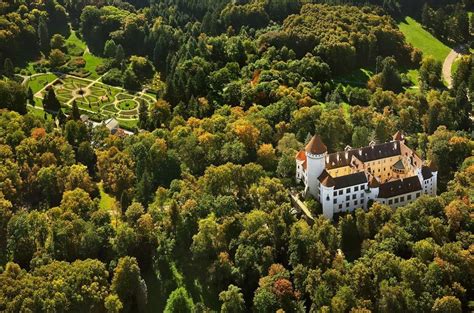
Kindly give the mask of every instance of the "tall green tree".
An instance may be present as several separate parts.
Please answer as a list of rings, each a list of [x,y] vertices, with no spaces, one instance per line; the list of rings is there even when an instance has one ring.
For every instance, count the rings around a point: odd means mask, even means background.
[[[189,313],[193,312],[194,305],[192,300],[188,293],[184,287],[179,287],[172,292],[168,297],[164,311],[166,313]]]

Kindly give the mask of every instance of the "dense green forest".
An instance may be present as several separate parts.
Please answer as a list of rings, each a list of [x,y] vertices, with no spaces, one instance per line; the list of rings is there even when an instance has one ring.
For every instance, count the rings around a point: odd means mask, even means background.
[[[474,2],[470,0],[233,0],[16,0],[0,2],[0,312],[468,312],[474,310],[474,249],[473,230],[474,171],[472,113],[474,94]],[[334,222],[323,218],[315,200],[306,201],[316,220],[309,221],[293,210],[288,191],[298,189],[295,180],[295,156],[313,134],[320,134],[330,152],[390,140],[397,130],[404,130],[408,146],[438,167],[439,196],[424,196],[397,210],[375,202],[369,209],[338,215]],[[451,48],[461,52],[448,69],[449,83],[442,62]],[[422,37],[414,25],[399,26],[409,16],[434,42],[415,42]],[[130,135],[112,131],[100,121],[113,117]],[[434,56],[426,46],[441,47]],[[406,32],[415,32],[412,43],[407,40]],[[85,121],[84,114],[97,124]]]

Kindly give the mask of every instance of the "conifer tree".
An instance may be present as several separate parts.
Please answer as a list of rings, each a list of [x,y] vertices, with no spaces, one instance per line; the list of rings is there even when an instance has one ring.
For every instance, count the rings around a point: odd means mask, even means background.
[[[50,41],[48,27],[45,19],[42,15],[39,20],[37,34],[38,32],[38,37],[40,49],[42,52],[46,53],[49,51],[50,47]]]

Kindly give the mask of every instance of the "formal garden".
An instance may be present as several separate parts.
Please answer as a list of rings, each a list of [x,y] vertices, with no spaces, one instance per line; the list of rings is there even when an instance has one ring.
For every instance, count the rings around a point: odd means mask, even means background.
[[[148,106],[155,101],[154,97],[145,93],[140,92],[133,94],[122,88],[108,85],[101,82],[100,79],[95,80],[68,75],[57,76],[49,72],[44,74],[37,74],[27,78],[25,82],[32,91],[34,96],[35,107],[42,107],[42,101],[49,87],[54,89],[57,98],[63,107],[66,114],[70,111],[74,101],[76,102],[81,112],[88,115],[93,120],[100,121],[107,118],[114,117],[128,125],[132,124],[138,120],[138,110],[141,102]]]

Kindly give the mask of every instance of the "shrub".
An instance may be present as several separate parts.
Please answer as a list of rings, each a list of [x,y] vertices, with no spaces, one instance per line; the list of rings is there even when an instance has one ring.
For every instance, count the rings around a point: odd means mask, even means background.
[[[81,57],[79,57],[71,60],[68,65],[71,67],[76,68],[84,68],[86,64],[86,61]]]
[[[112,68],[102,79],[102,81],[107,84],[115,86],[121,86],[122,84],[122,74],[120,70],[115,68]]]

